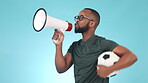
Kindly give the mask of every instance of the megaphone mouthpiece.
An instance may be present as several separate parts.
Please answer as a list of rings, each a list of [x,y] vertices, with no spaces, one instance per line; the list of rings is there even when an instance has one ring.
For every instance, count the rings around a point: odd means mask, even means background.
[[[68,27],[66,31],[71,31],[72,29],[72,24],[68,22]]]

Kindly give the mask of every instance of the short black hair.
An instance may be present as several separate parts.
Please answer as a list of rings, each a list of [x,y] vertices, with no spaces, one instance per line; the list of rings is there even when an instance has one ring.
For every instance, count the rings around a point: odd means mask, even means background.
[[[84,10],[90,10],[93,15],[98,19],[97,26],[99,25],[100,21],[100,15],[96,10],[89,8],[84,8]]]

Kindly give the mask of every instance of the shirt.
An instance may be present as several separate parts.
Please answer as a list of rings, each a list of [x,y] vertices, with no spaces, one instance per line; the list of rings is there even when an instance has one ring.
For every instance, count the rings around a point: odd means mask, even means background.
[[[119,45],[115,42],[96,35],[94,35],[91,37],[86,41],[85,42],[80,39],[79,41],[73,42],[69,49],[68,48],[68,53],[71,53],[72,54],[72,58],[74,65],[74,69],[75,83],[109,83],[109,78],[102,78],[98,76],[96,71],[97,69],[96,67],[98,58],[100,54],[106,51],[111,51],[117,46]]]

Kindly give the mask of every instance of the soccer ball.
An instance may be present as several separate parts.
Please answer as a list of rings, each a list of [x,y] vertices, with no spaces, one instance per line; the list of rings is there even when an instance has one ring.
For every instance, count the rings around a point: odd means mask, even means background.
[[[108,51],[107,52],[103,52],[98,58],[98,65],[103,65],[108,67],[113,65],[120,59],[119,56],[117,56],[114,52]],[[116,75],[119,71],[118,69],[117,71],[115,71],[108,75],[107,77],[111,77]],[[99,69],[98,66],[97,69]]]

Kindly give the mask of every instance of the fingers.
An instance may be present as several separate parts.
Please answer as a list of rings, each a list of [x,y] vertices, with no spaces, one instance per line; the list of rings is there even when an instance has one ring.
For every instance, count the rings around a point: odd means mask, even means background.
[[[96,68],[97,66],[97,70],[96,71],[98,75],[100,70],[102,66],[103,65],[97,65]]]
[[[101,68],[105,66],[101,65],[97,65],[96,67],[100,69]]]
[[[53,37],[52,38],[53,40],[57,40],[59,37],[60,32],[56,29],[53,31],[55,31]]]
[[[96,71],[98,76],[103,77],[101,78],[106,78],[108,75],[108,70],[106,70],[107,67],[103,65],[97,65],[96,68],[97,66],[97,70]],[[99,70],[98,68],[99,66]]]
[[[55,40],[57,40],[61,35],[63,37],[64,36],[63,32],[62,32],[59,30],[55,29],[54,31],[55,31],[53,36],[52,39]]]
[[[52,40],[54,40],[54,42],[56,45],[61,44],[64,38],[64,35],[62,31],[55,29],[54,36],[53,34]]]

